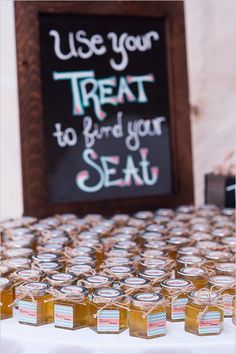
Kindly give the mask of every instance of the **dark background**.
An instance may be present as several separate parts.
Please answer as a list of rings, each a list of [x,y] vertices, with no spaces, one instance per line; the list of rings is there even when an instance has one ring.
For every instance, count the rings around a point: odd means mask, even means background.
[[[47,175],[48,203],[74,202],[143,196],[163,195],[172,193],[172,173],[170,152],[169,119],[168,85],[166,61],[165,24],[164,19],[155,19],[135,17],[99,16],[61,15],[39,14],[42,75],[43,111]],[[78,71],[81,70],[94,70],[96,79],[114,76],[118,78],[122,75],[140,75],[153,73],[155,77],[155,83],[148,83],[144,84],[146,94],[149,100],[146,104],[128,103],[116,107],[109,105],[103,106],[103,110],[107,112],[107,118],[102,123],[96,118],[92,109],[87,109],[85,114],[94,118],[94,123],[101,125],[111,125],[116,121],[117,111],[123,111],[123,118],[124,128],[127,120],[150,119],[160,116],[167,117],[167,124],[162,124],[162,136],[149,137],[141,138],[141,147],[149,147],[149,153],[148,158],[152,166],[159,166],[159,177],[157,183],[153,186],[147,186],[113,187],[105,188],[95,193],[87,193],[79,190],[75,182],[75,178],[78,172],[89,168],[82,159],[82,153],[85,148],[83,136],[81,135],[83,126],[83,116],[72,116],[72,99],[69,81],[54,81],[52,77],[53,71]],[[112,31],[119,35],[125,32],[131,35],[141,35],[151,30],[156,30],[161,38],[157,41],[152,41],[153,45],[152,50],[144,52],[129,52],[129,63],[125,71],[117,72],[112,69],[109,62],[110,57],[121,58],[111,51],[101,56],[93,56],[88,59],[73,58],[64,62],[54,55],[54,39],[48,34],[51,29],[57,30],[66,46],[61,48],[67,53],[68,34],[69,30],[75,32],[80,29],[86,31],[89,38],[96,33],[103,35],[107,49],[111,48],[110,41],[106,40],[107,33]],[[105,138],[96,142],[93,148],[99,156],[104,155],[119,155],[121,160],[118,170],[117,176],[113,175],[112,179],[120,178],[125,167],[127,154],[132,154],[137,166],[140,156],[138,151],[132,152],[126,149],[125,137],[121,139]],[[63,148],[59,147],[56,140],[52,135],[55,123],[61,123],[64,131],[68,126],[74,128],[78,136],[78,142],[76,146]],[[91,182],[92,186],[98,177],[91,168],[92,177]]]

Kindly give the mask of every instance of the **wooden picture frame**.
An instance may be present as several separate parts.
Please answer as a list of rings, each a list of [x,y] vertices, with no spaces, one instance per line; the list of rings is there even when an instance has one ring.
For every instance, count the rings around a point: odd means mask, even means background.
[[[82,215],[89,212],[97,212],[106,215],[116,212],[133,212],[137,210],[152,209],[160,207],[176,207],[177,205],[193,203],[193,182],[189,104],[185,39],[184,6],[183,1],[158,1],[154,2],[138,1],[114,1],[110,2],[102,1],[16,1],[15,6],[18,79],[20,116],[21,146],[23,186],[24,214],[42,217],[57,213],[74,212]],[[167,59],[170,111],[170,128],[172,159],[173,183],[173,194],[153,197],[131,198],[79,203],[51,204],[47,203],[47,193],[45,177],[45,171],[42,96],[40,70],[40,55],[38,13],[55,13],[91,15],[102,15],[137,16],[157,18],[165,18],[167,22]]]

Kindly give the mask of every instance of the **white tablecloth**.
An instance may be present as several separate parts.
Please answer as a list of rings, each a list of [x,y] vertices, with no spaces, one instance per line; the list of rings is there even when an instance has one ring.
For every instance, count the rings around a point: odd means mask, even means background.
[[[87,328],[73,331],[54,328],[54,324],[38,327],[18,324],[16,319],[1,320],[1,353],[4,354],[236,354],[236,328],[232,323],[232,319],[225,319],[224,329],[220,336],[212,336],[200,337],[184,332],[184,323],[173,323],[167,322],[167,336],[148,340],[130,337],[128,331],[114,335],[98,334]]]

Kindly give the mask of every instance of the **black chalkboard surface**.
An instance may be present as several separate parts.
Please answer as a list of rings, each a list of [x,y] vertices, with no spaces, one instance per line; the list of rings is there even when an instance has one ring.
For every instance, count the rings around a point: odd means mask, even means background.
[[[180,204],[193,203],[193,181],[185,36],[184,1],[159,1],[15,1],[15,16],[21,144],[24,214],[39,217],[70,212],[81,215],[98,212],[108,216],[117,212],[132,213],[141,209],[154,209],[160,207],[174,207]]]
[[[172,194],[172,177],[170,137],[169,128],[170,122],[169,109],[165,25],[165,19],[135,17],[70,15],[40,13],[39,17],[44,131],[45,139],[47,194],[49,203],[61,203],[155,195]]]

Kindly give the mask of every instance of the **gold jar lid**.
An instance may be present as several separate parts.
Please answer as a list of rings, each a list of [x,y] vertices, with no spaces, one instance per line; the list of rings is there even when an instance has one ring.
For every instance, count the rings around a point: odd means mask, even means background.
[[[148,292],[150,293],[146,292],[145,293],[139,292],[139,293],[132,295],[131,294],[131,298],[132,304],[136,307],[151,307],[160,302],[160,305],[162,305],[163,297],[158,293]]]

